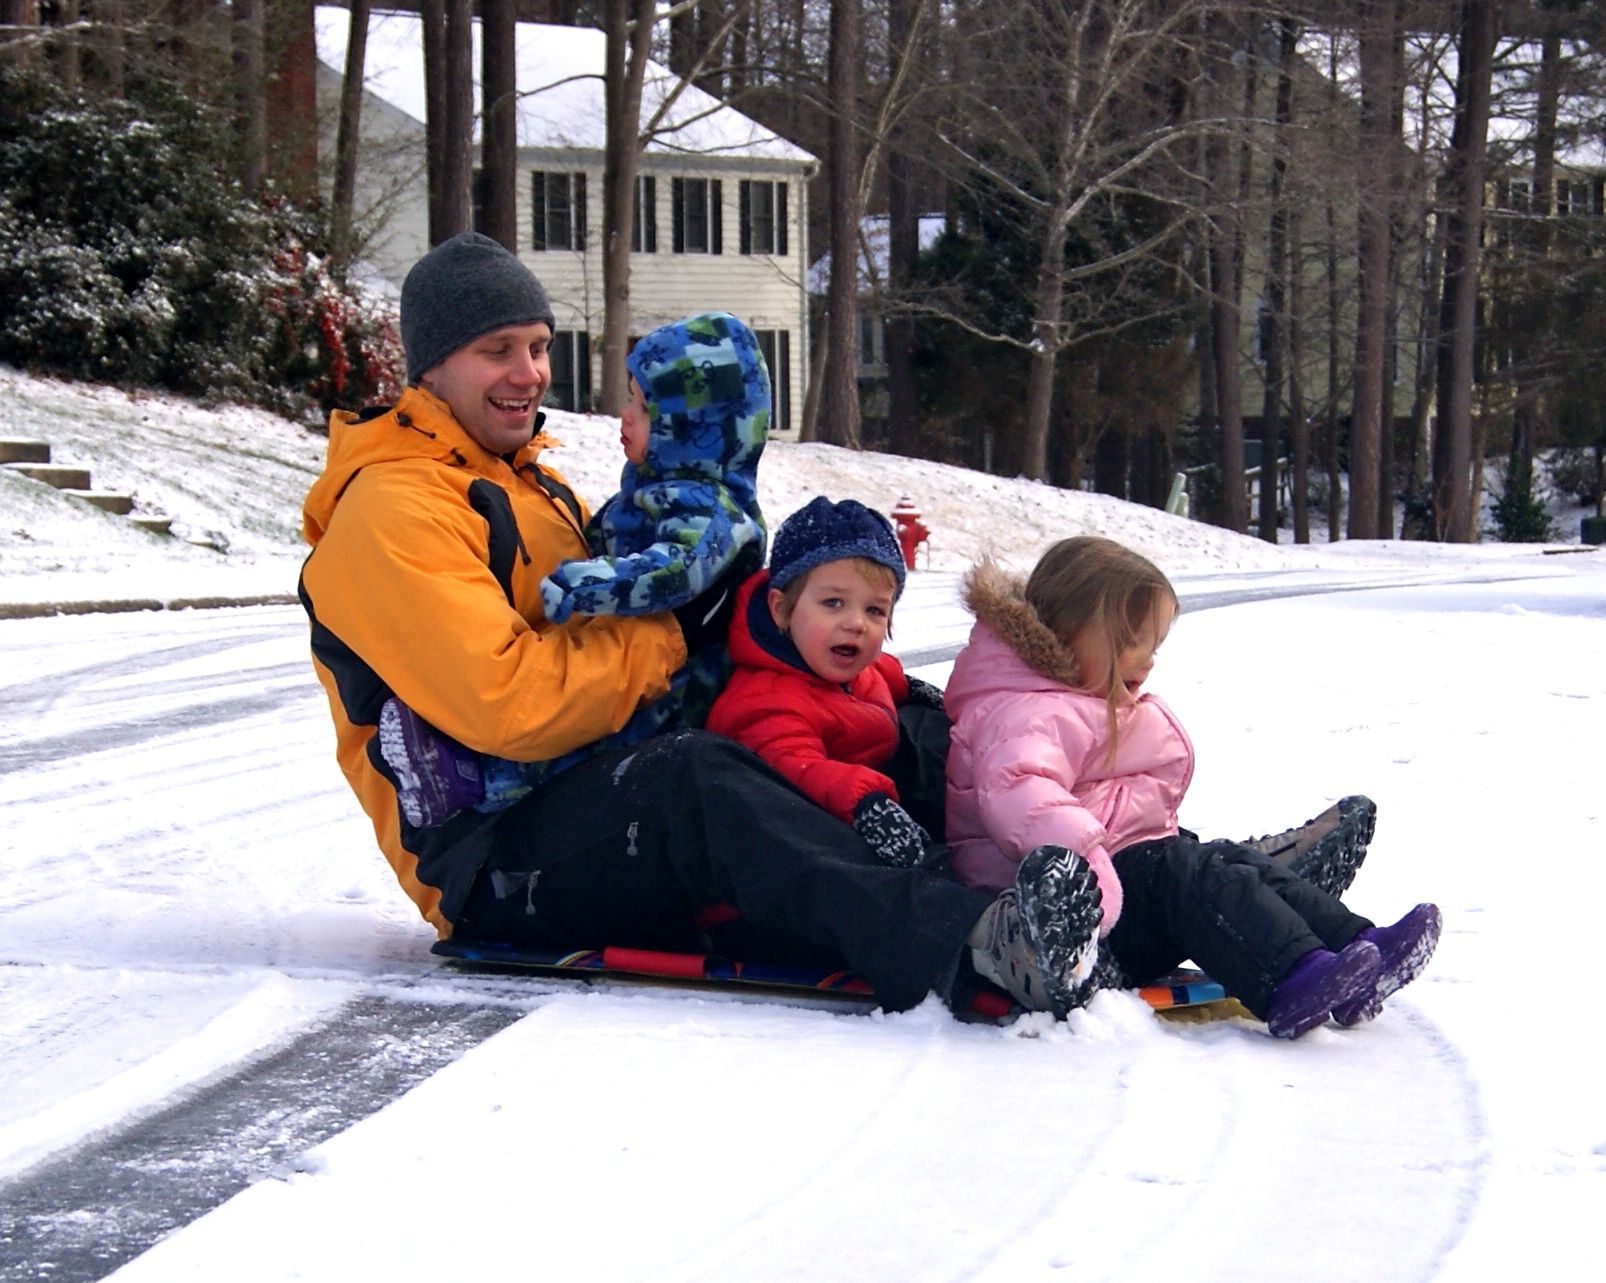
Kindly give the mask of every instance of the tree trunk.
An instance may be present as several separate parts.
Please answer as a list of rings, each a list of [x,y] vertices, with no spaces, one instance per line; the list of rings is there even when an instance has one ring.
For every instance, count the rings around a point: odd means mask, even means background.
[[[275,175],[284,193],[299,204],[311,205],[318,199],[315,10],[312,0],[281,0],[275,9],[264,11],[275,18],[268,46],[279,50],[267,87],[268,152]]]
[[[1471,542],[1477,504],[1471,485],[1472,447],[1472,407],[1483,194],[1494,46],[1496,39],[1497,0],[1464,0],[1459,34],[1455,124],[1446,175],[1448,229],[1440,317],[1440,357],[1438,373],[1438,429],[1434,440],[1433,512],[1436,538],[1449,542]]]
[[[1282,398],[1288,342],[1287,276],[1289,212],[1284,191],[1293,99],[1292,65],[1297,37],[1290,20],[1283,20],[1274,114],[1276,133],[1269,185],[1271,211],[1268,238],[1268,263],[1265,293],[1268,337],[1265,353],[1265,390],[1262,411],[1260,500],[1258,518],[1258,537],[1274,544],[1278,540],[1277,476],[1280,451]]]
[[[859,173],[856,129],[858,77],[860,73],[860,0],[830,0],[829,92],[831,107],[828,168],[831,262],[828,303],[830,317],[820,440],[858,450],[862,444],[857,378],[859,210],[858,197]]]
[[[1398,340],[1405,209],[1403,188],[1405,155],[1404,126],[1406,74],[1405,61],[1405,17],[1402,0],[1389,0],[1392,6],[1389,83],[1389,137],[1386,168],[1389,259],[1385,283],[1384,361],[1381,395],[1377,538],[1394,538],[1396,475],[1395,405],[1399,359]]]
[[[1301,204],[1297,198],[1292,203],[1290,222],[1291,257],[1289,267],[1289,403],[1291,462],[1291,489],[1294,541],[1297,545],[1311,543],[1309,503],[1310,435],[1303,392],[1303,268]]]
[[[1060,337],[1059,322],[1063,304],[1064,284],[1063,267],[1066,237],[1062,221],[1056,218],[1047,236],[1040,262],[1034,300],[1033,343],[1029,361],[1020,474],[1040,481],[1047,477],[1047,442]]]
[[[445,122],[441,206],[443,239],[472,229],[472,210],[474,98],[473,93],[472,0],[446,0],[445,61]]]
[[[263,0],[232,0],[233,59],[236,78],[236,98],[241,144],[241,179],[246,194],[254,198],[260,194],[265,172],[267,125],[267,105],[265,75]],[[120,90],[121,70],[119,65],[117,80]],[[120,39],[116,47],[121,50]]]
[[[350,19],[337,134],[336,165],[332,189],[330,221],[333,256],[337,271],[343,271],[353,250],[353,223],[367,35],[369,22],[369,0],[350,0]]]
[[[641,102],[655,14],[654,0],[608,0],[604,11],[606,48],[605,85],[607,108],[603,195],[603,260],[604,324],[600,405],[603,413],[618,414],[629,399],[627,361],[630,327],[630,262],[637,168],[641,149]]]
[[[1339,362],[1340,337],[1339,256],[1335,206],[1330,199],[1326,204],[1327,259],[1326,264],[1327,292],[1328,368],[1327,391],[1328,404],[1325,446],[1328,488],[1327,518],[1329,543],[1342,539],[1341,519],[1342,505],[1339,394],[1340,383]]]
[[[1538,287],[1527,291],[1535,306],[1531,324],[1525,328],[1516,347],[1518,369],[1508,477],[1526,477],[1531,488],[1540,398],[1544,380],[1541,366],[1553,348],[1548,302],[1539,293],[1546,288],[1543,263],[1550,258],[1553,245],[1553,217],[1555,213],[1555,160],[1561,75],[1561,39],[1555,11],[1545,11],[1535,112],[1532,212],[1542,217],[1528,249],[1533,258],[1528,270]]]
[[[421,0],[421,18],[426,108],[426,146],[429,240],[433,247],[448,238],[445,210],[446,148],[448,116],[447,99],[446,32],[445,0]]]
[[[58,0],[56,15],[56,26],[70,29],[52,43],[52,57],[57,77],[68,90],[75,92],[82,88],[82,49],[79,33],[71,29],[81,20],[81,0]]]
[[[819,335],[811,353],[809,379],[805,396],[798,436],[800,442],[820,441],[819,419],[829,347],[830,321],[829,313],[825,313],[821,318]]]
[[[1211,134],[1205,146],[1206,178],[1215,212],[1207,232],[1211,285],[1211,321],[1215,395],[1219,428],[1218,459],[1221,487],[1219,525],[1246,534],[1248,525],[1240,357],[1240,288],[1238,266],[1239,224],[1232,196],[1235,190],[1230,135],[1220,127]],[[1223,117],[1232,111],[1230,86],[1233,82],[1232,56],[1242,52],[1241,27],[1230,7],[1216,26],[1217,51],[1210,64],[1215,80],[1211,104]]]
[[[893,307],[885,322],[885,356],[888,372],[890,450],[909,457],[918,454],[919,432],[918,389],[914,365],[915,329],[913,318],[898,309],[899,301],[912,284],[917,265],[920,210],[914,199],[913,182],[915,163],[906,150],[908,138],[896,134],[889,145],[886,162],[889,224],[887,284]],[[888,34],[891,59],[895,62],[904,52],[910,38],[915,0],[890,0],[888,7]]]
[[[1353,539],[1377,539],[1383,429],[1382,414],[1387,314],[1392,152],[1391,120],[1395,0],[1362,0],[1359,17],[1361,105],[1357,182],[1357,322],[1349,460],[1350,499],[1348,536]]]
[[[516,40],[517,0],[481,0],[482,97],[481,192],[481,231],[514,253],[518,253],[517,208],[517,111]]]

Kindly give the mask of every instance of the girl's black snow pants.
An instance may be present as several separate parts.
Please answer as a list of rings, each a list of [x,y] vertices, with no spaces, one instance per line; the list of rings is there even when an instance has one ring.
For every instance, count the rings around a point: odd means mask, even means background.
[[[1185,833],[1124,848],[1112,858],[1123,891],[1123,910],[1106,943],[1131,985],[1149,984],[1191,959],[1260,1018],[1272,991],[1305,953],[1322,948],[1339,951],[1372,923],[1270,857],[1231,841],[1200,842],[1194,834]]]
[[[965,939],[991,897],[965,887],[947,872],[895,868],[880,861],[851,828],[824,811],[752,753],[722,736],[684,730],[599,756],[568,769],[498,817],[484,862],[453,927],[465,937],[573,950],[615,946],[727,954],[741,959],[847,966],[867,980],[887,1010],[912,1008],[930,991],[955,999],[969,969]]]

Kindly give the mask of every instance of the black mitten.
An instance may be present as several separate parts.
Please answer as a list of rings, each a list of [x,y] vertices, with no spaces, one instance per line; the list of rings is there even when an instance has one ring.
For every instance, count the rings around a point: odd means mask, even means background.
[[[941,712],[944,711],[943,692],[936,686],[915,677],[907,677],[908,690],[907,703]]]
[[[932,840],[926,830],[909,815],[907,811],[884,792],[874,792],[863,797],[855,807],[853,824],[858,833],[883,861],[898,867],[912,868],[921,864],[932,847]]]

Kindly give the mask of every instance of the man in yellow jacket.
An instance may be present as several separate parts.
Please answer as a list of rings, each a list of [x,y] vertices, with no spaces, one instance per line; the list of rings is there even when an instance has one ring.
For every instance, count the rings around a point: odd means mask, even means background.
[[[574,617],[557,626],[544,619],[538,585],[561,561],[586,557],[585,509],[557,472],[543,463],[540,404],[549,383],[553,316],[542,287],[514,255],[472,232],[438,245],[408,274],[400,305],[409,384],[395,407],[332,415],[326,468],[304,503],[304,532],[313,549],[302,572],[301,598],[311,620],[313,660],[336,726],[338,760],[402,886],[438,933],[567,950],[622,946],[703,952],[708,947],[767,960],[846,965],[866,977],[887,1009],[912,1007],[932,990],[962,1004],[980,987],[972,963],[991,976],[1025,967],[1026,984],[1004,984],[1020,1001],[1087,965],[1084,894],[1066,897],[1061,868],[1040,888],[995,903],[942,872],[883,865],[853,830],[817,807],[753,755],[725,738],[687,729],[584,756],[667,690],[688,649],[728,623],[734,584],[719,583],[674,614]],[[391,697],[472,751],[528,762],[565,762],[526,798],[499,814],[468,809],[435,828],[413,828],[398,811],[394,776],[376,737],[381,708]],[[1066,904],[1081,911],[1065,939]]]

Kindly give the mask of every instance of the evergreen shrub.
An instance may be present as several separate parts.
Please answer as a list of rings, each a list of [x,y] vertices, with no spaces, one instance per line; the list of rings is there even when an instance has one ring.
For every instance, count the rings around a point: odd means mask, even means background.
[[[249,199],[231,174],[231,137],[226,118],[167,84],[134,87],[126,99],[93,99],[70,93],[39,71],[0,67],[0,360],[37,371],[86,380],[166,388],[210,399],[252,402],[292,415],[395,398],[403,367],[392,304],[360,293],[329,274],[316,219],[282,201]]]

